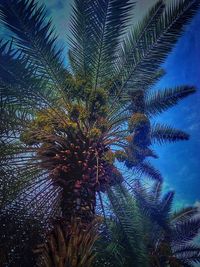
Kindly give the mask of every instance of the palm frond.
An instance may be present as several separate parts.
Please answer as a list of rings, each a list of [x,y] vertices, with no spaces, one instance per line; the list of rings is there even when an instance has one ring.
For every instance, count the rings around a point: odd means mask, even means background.
[[[187,207],[182,209],[178,211],[173,212],[170,219],[171,223],[173,224],[177,222],[177,223],[190,219],[196,215],[198,214],[198,208],[196,207],[190,206],[192,207]]]
[[[149,31],[145,31],[143,39],[142,46],[138,47],[132,52],[131,61],[131,68],[127,68],[126,78],[124,78],[120,90],[122,91],[126,88],[133,88],[136,86],[142,89],[144,87],[148,86],[149,79],[152,75],[160,66],[164,61],[185,28],[185,25],[189,23],[194,15],[197,11],[200,5],[198,0],[189,1],[191,0],[185,0],[177,2],[178,1],[173,1],[160,17],[156,23],[153,29]],[[142,31],[141,29],[138,31]]]
[[[181,248],[175,249],[174,254],[176,255],[177,259],[181,259],[180,260],[183,264],[184,262],[193,264],[195,263],[199,263],[200,261],[200,247],[196,246],[198,245],[191,244],[187,244]]]
[[[12,138],[16,138],[18,135],[21,130],[22,132],[23,127],[26,127],[27,125],[30,121],[31,114],[31,110],[24,109],[20,107],[17,105],[8,105],[0,100],[1,120],[2,125],[0,127],[0,135],[1,139],[0,142],[4,142],[5,143],[10,142]]]
[[[11,85],[15,85],[17,83],[21,85],[24,83],[23,86],[32,77],[34,72],[35,72],[35,68],[31,66],[28,63],[28,59],[20,55],[19,51],[13,49],[13,42],[3,42],[1,39],[0,44],[0,67],[1,73],[0,71],[1,84],[4,83],[8,83],[8,81]]]
[[[101,86],[104,80],[108,80],[108,76],[110,78],[112,64],[115,58],[116,49],[119,44],[120,38],[127,26],[127,23],[130,18],[129,13],[135,2],[130,3],[130,0],[125,0],[121,1],[117,0],[99,0],[94,3],[91,1],[77,1],[75,1],[74,14],[72,21],[72,33],[73,37],[72,42],[72,49],[70,52],[70,56],[73,61],[73,65],[78,66],[74,68],[84,71],[85,76],[91,75],[93,87]]]
[[[151,179],[154,180],[161,182],[163,178],[162,177],[159,171],[152,166],[152,164],[146,161],[143,162],[139,164],[135,168],[137,173],[142,174],[146,176],[146,177]]]
[[[134,187],[134,194],[136,198],[136,200],[142,212],[146,217],[151,217],[154,221],[154,218],[157,218],[157,215],[156,206],[154,202],[153,200],[152,202],[152,195],[149,195],[145,187],[141,185],[142,184],[138,181],[137,181]]]
[[[153,115],[154,116],[159,114],[166,110],[175,105],[181,100],[191,94],[192,94],[197,90],[193,87],[189,86],[177,86],[179,87],[154,92],[146,98],[146,105],[145,103],[146,108],[145,109],[147,114],[151,116]]]
[[[163,198],[161,199],[156,196],[156,198],[152,191],[146,191],[144,185],[143,187],[139,181],[137,181],[137,182],[134,189],[134,193],[138,204],[141,211],[145,216],[145,217],[150,219],[150,220],[154,225],[154,227],[161,227],[162,230],[166,230],[169,231],[169,214],[171,207],[174,195],[173,192],[167,192]]]
[[[174,129],[174,128],[167,125],[157,124],[153,125],[152,124],[151,133],[151,139],[153,142],[157,142],[160,144],[162,144],[166,142],[173,142],[187,140],[189,139],[189,135],[186,133],[180,130]]]
[[[70,24],[71,35],[69,38],[70,43],[69,58],[71,65],[73,71],[76,77],[79,76],[85,78],[89,76],[90,72],[90,68],[93,56],[93,48],[94,44],[88,40],[94,35],[93,28],[93,23],[95,23],[95,18],[93,18],[92,9],[92,1],[88,0],[75,0],[73,7],[73,14],[71,18],[71,26]]]
[[[132,263],[139,264],[143,264],[143,266],[147,266],[147,261],[145,253],[145,249],[144,241],[142,237],[142,227],[141,222],[142,218],[140,214],[135,201],[134,200],[123,186],[115,186],[114,190],[110,189],[107,191],[109,200],[110,200],[111,206],[116,217],[119,222],[121,227],[120,227],[126,237],[126,239],[128,242],[129,250],[131,254]],[[135,234],[137,230],[137,236]]]
[[[97,267],[105,267],[109,265],[111,267],[123,267],[124,265],[127,261],[126,248],[125,248],[123,243],[124,239],[123,233],[121,231],[120,224],[116,223],[114,219],[110,218],[109,220],[108,218],[108,223],[107,228],[103,227],[101,233],[99,240],[98,239],[95,245],[95,246],[97,253],[95,258],[95,262],[94,266]]]
[[[165,6],[162,0],[160,0],[150,9],[147,15],[143,20],[141,23],[140,23],[129,32],[124,41],[122,47],[122,51],[118,53],[120,57],[119,62],[118,71],[118,74],[122,80],[122,87],[126,87],[130,77],[133,68],[134,68],[136,61],[137,63],[137,58],[135,54],[138,53],[143,46],[146,38],[146,35],[148,35],[154,30],[155,26],[163,12]],[[155,73],[154,73],[151,78],[152,78],[152,82],[154,81]],[[131,83],[132,89],[134,89],[133,83]],[[137,79],[140,79],[139,75]],[[138,89],[138,84],[136,88]],[[140,82],[141,84],[141,79]]]
[[[161,68],[162,69],[158,69],[158,71],[157,71],[150,76],[148,81],[146,82],[146,86],[143,86],[143,90],[146,94],[147,88],[148,90],[150,89],[163,78],[166,73],[166,71],[165,70]]]
[[[162,189],[162,182],[156,181],[152,186],[150,192],[150,193],[153,197],[154,201],[158,201],[161,197]]]
[[[175,224],[172,229],[173,243],[175,245],[183,244],[191,241],[197,236],[200,230],[200,219],[198,216],[197,218],[193,218],[189,220],[186,220],[182,222]]]
[[[170,191],[166,193],[162,198],[160,202],[160,208],[161,212],[167,219],[168,221],[170,212],[171,211],[174,198],[174,191]]]
[[[45,80],[37,75],[37,68],[30,63],[28,58],[22,54],[19,50],[14,49],[13,42],[5,42],[7,43],[0,42],[0,83],[1,105],[20,107],[29,110],[33,108],[36,109],[41,105],[47,106],[51,103],[56,103],[58,96],[49,89]]]
[[[2,210],[6,208],[6,207],[18,199],[19,195],[21,195],[21,202],[25,205],[27,204],[28,194],[28,192],[31,192],[30,188],[32,187],[34,183],[33,181],[36,180],[36,182],[39,176],[40,178],[40,170],[33,170],[25,171],[19,170],[19,166],[16,162],[17,168],[13,168],[13,162],[9,163],[11,165],[10,167],[4,166],[1,167],[0,178],[0,190],[1,194],[0,201],[0,209]],[[33,199],[35,197],[30,195],[29,197]],[[3,163],[1,160],[1,164],[5,164],[5,160]],[[37,187],[36,185],[35,188]]]
[[[118,46],[119,46],[120,39],[126,28],[127,24],[130,19],[130,15],[129,13],[135,3],[128,0],[98,0],[96,8],[97,23],[98,27],[95,28],[96,34],[96,42],[97,44],[95,58],[95,66],[93,70],[94,78],[93,77],[94,90],[98,86],[102,86],[104,81],[109,79],[113,71],[112,64],[114,62]]]
[[[61,59],[60,59],[62,50],[57,50],[55,42],[56,42],[57,38],[51,25],[51,20],[47,21],[47,23],[45,19],[46,13],[45,7],[42,5],[39,6],[34,0],[29,1],[25,0],[9,0],[0,5],[0,10],[1,14],[0,19],[3,24],[16,35],[13,41],[21,51],[25,54],[29,61],[31,60],[31,64],[37,67],[37,74],[41,74],[46,80],[54,85],[59,91],[63,97],[67,97],[62,93],[68,90],[68,84],[66,84],[66,75],[67,71],[64,67]]]

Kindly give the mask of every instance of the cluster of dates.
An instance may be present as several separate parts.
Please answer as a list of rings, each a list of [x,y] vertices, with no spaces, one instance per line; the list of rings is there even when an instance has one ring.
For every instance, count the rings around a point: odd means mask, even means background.
[[[113,164],[106,157],[107,154],[112,153],[108,146],[105,145],[101,139],[79,136],[78,132],[74,137],[64,139],[64,137],[57,137],[56,141],[45,144],[45,149],[42,145],[38,152],[38,156],[40,160],[40,164],[43,169],[48,169],[51,177],[55,185],[59,185],[63,189],[64,197],[62,204],[65,217],[70,216],[72,211],[76,212],[76,218],[78,213],[82,219],[82,217],[90,218],[94,214],[95,202],[95,195],[97,191],[104,192],[108,186],[111,186],[122,181],[122,177],[120,173]]]

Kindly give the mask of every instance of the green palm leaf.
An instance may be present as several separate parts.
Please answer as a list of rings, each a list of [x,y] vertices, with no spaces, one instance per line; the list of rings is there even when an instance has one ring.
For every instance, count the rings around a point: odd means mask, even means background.
[[[72,18],[72,32],[70,58],[77,73],[80,74],[80,70],[85,77],[90,76],[90,80],[95,90],[111,77],[109,76],[113,73],[112,64],[115,59],[117,48],[118,48],[121,36],[126,28],[128,20],[130,19],[129,13],[135,2],[130,3],[130,0],[125,0],[121,1],[117,0],[99,0],[94,3],[91,1],[82,1],[76,0],[74,8],[74,14]]]
[[[80,76],[86,78],[90,75],[90,66],[91,66],[94,54],[93,50],[94,43],[88,41],[94,33],[93,30],[93,24],[95,23],[95,19],[92,19],[92,1],[88,0],[75,0],[73,7],[73,14],[71,19],[71,23],[70,27],[71,31],[71,35],[69,38],[70,42],[69,59],[74,73],[76,77]]]
[[[145,252],[145,247],[144,242],[142,239],[142,232],[141,221],[142,219],[134,199],[132,199],[124,187],[118,187],[116,186],[114,190],[108,189],[108,197],[111,203],[111,205],[115,215],[119,221],[121,227],[121,231],[123,231],[125,235],[128,242],[129,249],[131,254],[132,262],[135,261],[134,264],[138,265],[143,264],[143,266],[148,266],[146,257]],[[136,233],[137,230],[137,235]]]
[[[172,211],[172,204],[174,197],[174,192],[167,192],[162,198],[161,191],[161,183],[156,183],[152,188],[146,189],[138,180],[134,188],[134,192],[139,208],[146,218],[144,224],[146,225],[148,219],[151,227],[147,230],[149,234],[149,246],[154,252],[150,252],[150,259],[154,253],[154,263],[150,266],[164,266],[165,263],[169,262],[171,267],[178,263],[182,266],[189,266],[195,262],[199,262],[199,257],[200,249],[198,245],[195,245],[195,237],[197,237],[200,229],[199,220],[199,213],[197,209],[193,207],[188,207],[174,213]]]
[[[141,23],[140,23],[132,29],[125,39],[123,43],[122,50],[119,54],[120,58],[120,63],[118,67],[119,71],[118,74],[122,82],[122,87],[132,87],[132,89],[140,87],[141,80],[145,78],[138,76],[140,82],[136,84],[132,82],[131,77],[132,73],[138,58],[139,60],[139,54],[143,48],[146,41],[146,36],[150,34],[154,30],[156,25],[162,14],[165,6],[163,0],[159,0],[148,12],[148,13]],[[153,83],[155,80],[155,71],[152,76],[149,76],[149,83]],[[156,74],[156,79],[160,76],[160,72]]]
[[[172,228],[173,242],[176,246],[192,241],[198,234],[200,230],[200,218],[198,217],[193,217],[192,219],[186,220],[182,222],[178,222],[175,224],[174,224]]]
[[[146,107],[145,109],[147,114],[151,116],[153,115],[154,116],[161,113],[169,108],[174,106],[175,105],[181,100],[186,97],[194,93],[197,90],[193,87],[187,86],[180,86],[171,89],[167,89],[160,91],[153,92],[153,93],[146,97]]]
[[[179,211],[175,211],[171,216],[171,221],[172,223],[181,222],[185,220],[190,219],[196,215],[198,214],[198,208],[196,207],[190,206],[192,207],[187,207],[182,209]]]
[[[0,5],[0,9],[1,15],[0,19],[15,35],[14,42],[17,46],[27,57],[30,62],[36,67],[38,72],[49,82],[56,86],[58,90],[62,93],[68,90],[66,82],[66,75],[67,71],[65,70],[61,59],[60,59],[62,50],[57,50],[55,43],[57,39],[51,25],[51,21],[46,22],[45,19],[46,13],[44,5],[39,6],[34,0],[29,1],[23,0],[10,0]]]
[[[120,91],[127,87],[130,88],[134,88],[134,86],[141,88],[146,87],[150,78],[155,73],[166,58],[168,54],[171,50],[184,29],[184,27],[191,19],[198,9],[200,5],[198,0],[189,1],[191,0],[186,0],[184,1],[179,1],[178,5],[174,0],[160,18],[153,29],[153,30],[144,32],[144,36],[142,46],[138,48],[138,46],[132,53],[131,59],[132,63],[131,68],[127,68],[127,73],[126,78],[123,80]]]
[[[147,161],[145,161],[139,164],[135,167],[136,173],[140,174],[141,176],[141,174],[146,176],[146,177],[156,181],[162,182],[162,178],[163,179],[161,174],[160,174],[159,170],[155,169],[155,167],[153,167],[151,163]]]
[[[151,139],[153,142],[157,142],[160,144],[167,142],[173,142],[187,140],[189,139],[189,135],[186,133],[180,130],[175,129],[172,127],[166,125],[156,124],[152,126],[151,131]]]
[[[17,107],[26,108],[28,112],[29,108],[38,109],[39,105],[50,105],[50,103],[56,103],[58,96],[47,86],[47,82],[41,77],[37,75],[37,68],[30,63],[28,58],[22,54],[19,50],[14,49],[13,43],[4,43],[0,42],[0,80],[1,82],[0,87],[1,101],[2,105]]]

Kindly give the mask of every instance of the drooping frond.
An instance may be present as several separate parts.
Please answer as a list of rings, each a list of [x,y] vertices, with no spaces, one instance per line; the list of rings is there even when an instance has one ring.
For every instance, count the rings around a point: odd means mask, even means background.
[[[145,110],[148,115],[153,116],[157,115],[161,113],[169,108],[174,106],[175,105],[182,99],[188,96],[196,91],[197,90],[193,87],[187,86],[180,86],[171,89],[167,89],[159,91],[154,92],[148,96],[147,97],[145,102],[146,102],[145,106],[146,106]]]
[[[56,103],[58,97],[55,92],[52,92],[47,85],[47,82],[43,78],[37,75],[37,68],[30,63],[28,58],[22,54],[19,50],[14,49],[13,43],[6,43],[0,42],[0,84],[1,106],[4,105],[6,110],[8,107],[16,109],[25,109],[31,113],[35,109],[39,109],[41,105],[48,106],[52,103]]]
[[[143,162],[139,164],[135,168],[137,173],[142,174],[146,176],[146,177],[151,179],[154,180],[161,182],[162,181],[162,177],[159,171],[153,167],[151,163],[146,161]]]
[[[200,5],[199,0],[186,0],[184,1],[173,1],[160,17],[159,19],[154,25],[153,29],[149,31],[145,31],[143,39],[142,46],[135,48],[130,58],[132,63],[130,68],[125,69],[126,73],[126,78],[124,78],[121,87],[121,91],[125,89],[127,86],[133,88],[136,86],[140,88],[146,87],[150,77],[152,76],[164,61],[185,28],[184,26],[189,22],[197,11]],[[130,39],[128,38],[128,44]],[[142,29],[139,30],[142,32]]]
[[[185,220],[190,219],[196,215],[198,214],[198,208],[196,207],[190,206],[192,207],[187,207],[182,209],[178,211],[173,212],[170,219],[172,224],[177,222],[181,222]]]
[[[189,135],[186,133],[180,130],[175,129],[172,127],[166,125],[156,124],[152,126],[151,131],[151,139],[153,142],[157,142],[160,144],[162,144],[166,142],[173,142],[187,140],[189,139]]]
[[[7,0],[9,1],[4,1],[4,3],[0,5],[0,14],[1,12],[0,20],[15,34],[14,42],[17,46],[26,56],[31,63],[32,64],[37,67],[37,74],[41,74],[46,80],[53,84],[64,97],[63,92],[67,91],[68,84],[66,84],[66,75],[67,71],[64,69],[63,64],[60,58],[62,50],[56,50],[56,43],[57,38],[51,25],[51,21],[45,21],[46,11],[43,5],[39,6],[34,0],[29,1],[25,0]]]
[[[178,245],[186,243],[192,241],[198,234],[200,230],[200,219],[199,217],[195,217],[188,220],[184,220],[183,222],[177,222],[172,228],[173,244],[177,246]]]
[[[200,261],[200,248],[197,246],[192,244],[188,244],[180,248],[174,250],[174,254],[176,255],[177,259],[179,259],[183,266],[188,266],[184,264],[191,264],[192,267],[194,263],[199,263]]]

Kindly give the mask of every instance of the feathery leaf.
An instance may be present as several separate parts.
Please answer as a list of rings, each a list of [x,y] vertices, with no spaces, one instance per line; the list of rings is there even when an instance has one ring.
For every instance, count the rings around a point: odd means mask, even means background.
[[[197,11],[200,6],[200,2],[197,0],[182,0],[177,3],[173,1],[168,8],[165,9],[165,11],[156,23],[151,31],[145,31],[143,39],[142,46],[138,47],[133,51],[131,59],[131,68],[128,68],[126,77],[123,81],[121,88],[122,91],[125,87],[132,88],[136,87],[141,88],[146,87],[150,77],[157,71],[160,66],[164,61],[183,31],[186,24],[190,22],[192,18]]]
[[[62,50],[57,50],[55,42],[56,42],[57,38],[51,26],[51,21],[45,22],[46,11],[44,5],[40,5],[33,0],[29,1],[25,0],[9,0],[0,5],[0,10],[1,14],[0,19],[16,36],[13,41],[17,46],[27,57],[36,68],[37,66],[37,72],[39,73],[51,83],[59,90],[62,95],[68,85],[65,83],[67,70],[65,70],[62,62],[60,58]]]
[[[197,90],[193,87],[187,86],[180,86],[175,88],[169,89],[167,89],[160,91],[153,92],[150,96],[147,96],[145,103],[145,110],[147,114],[151,116],[154,115],[154,116],[161,113],[169,108],[174,106],[175,105],[181,100],[186,97],[195,92]]]

